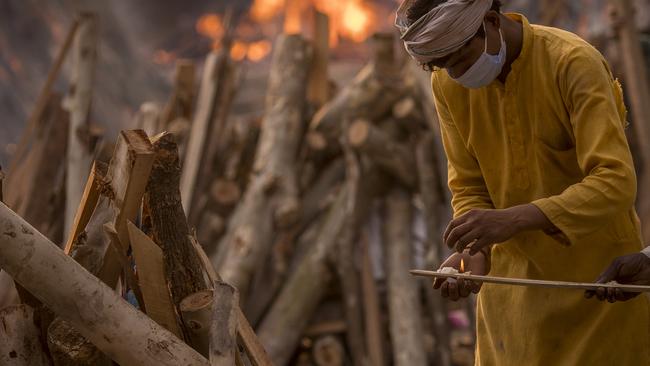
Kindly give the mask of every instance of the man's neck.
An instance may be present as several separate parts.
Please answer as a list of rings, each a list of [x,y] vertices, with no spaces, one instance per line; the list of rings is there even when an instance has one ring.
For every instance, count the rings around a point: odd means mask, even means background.
[[[505,42],[507,46],[506,62],[501,73],[497,78],[504,84],[511,70],[511,67],[513,63],[520,55],[523,45],[523,25],[520,23],[506,16],[502,16],[501,27]]]

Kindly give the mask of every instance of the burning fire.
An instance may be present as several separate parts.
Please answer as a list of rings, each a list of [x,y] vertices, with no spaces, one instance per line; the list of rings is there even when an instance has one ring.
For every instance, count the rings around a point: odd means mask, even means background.
[[[460,273],[464,273],[465,271],[464,260],[465,259],[461,258],[460,265]]]

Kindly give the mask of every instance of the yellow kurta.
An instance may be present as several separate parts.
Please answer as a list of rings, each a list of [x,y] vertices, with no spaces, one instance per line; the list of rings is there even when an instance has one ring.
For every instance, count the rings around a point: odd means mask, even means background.
[[[631,156],[624,133],[625,111],[621,90],[600,53],[576,35],[557,29],[532,25],[521,15],[508,14],[524,26],[523,48],[504,84],[497,80],[487,87],[475,90],[466,89],[451,79],[444,70],[434,71],[432,78],[444,146],[449,160],[449,181],[455,218],[474,208],[506,208],[531,202],[538,206],[570,242],[568,246],[540,231],[523,233],[493,248],[491,274],[497,276],[570,281],[592,281],[616,256],[639,251],[641,247],[640,231],[633,205],[636,193],[636,180]],[[476,364],[505,366],[650,365],[649,300],[643,295],[629,302],[612,304],[584,299],[582,291],[484,285],[478,297],[477,344]]]

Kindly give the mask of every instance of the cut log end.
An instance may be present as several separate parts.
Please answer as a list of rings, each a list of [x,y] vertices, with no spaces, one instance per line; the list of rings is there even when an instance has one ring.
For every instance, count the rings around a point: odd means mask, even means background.
[[[306,136],[306,140],[308,145],[312,150],[319,151],[326,149],[327,145],[327,140],[323,134],[315,131],[309,131]]]
[[[348,131],[348,142],[354,147],[358,147],[363,145],[367,141],[370,131],[370,124],[365,120],[357,120],[351,125]]]
[[[344,363],[344,348],[340,340],[333,336],[329,335],[318,339],[314,344],[313,349],[313,358],[317,366],[342,366]]]
[[[211,187],[211,194],[212,198],[217,204],[225,206],[232,206],[238,202],[241,196],[241,191],[239,187],[236,182],[220,179],[214,181]]]
[[[395,118],[401,119],[405,118],[414,112],[417,106],[415,100],[409,97],[403,99],[396,103],[393,107],[392,113]]]

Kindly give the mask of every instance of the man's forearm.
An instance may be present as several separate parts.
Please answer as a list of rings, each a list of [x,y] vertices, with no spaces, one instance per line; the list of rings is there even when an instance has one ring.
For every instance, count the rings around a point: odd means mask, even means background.
[[[515,206],[504,210],[512,216],[512,223],[516,227],[518,232],[525,231],[538,230],[549,231],[557,228],[552,223],[538,207],[532,204],[525,204],[521,205]]]

